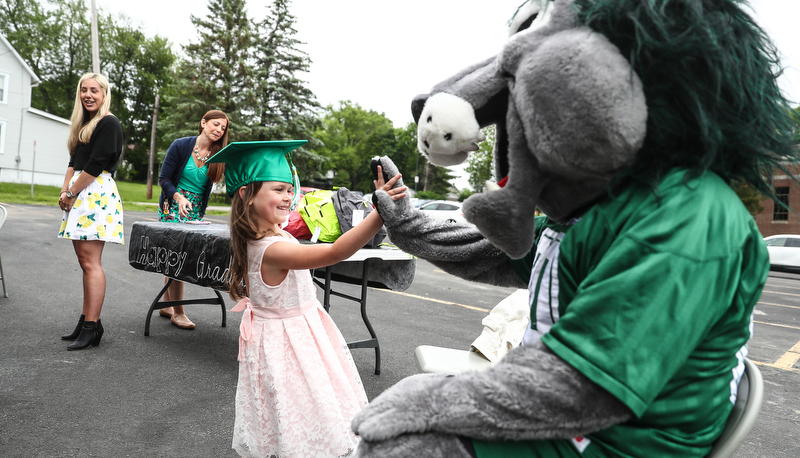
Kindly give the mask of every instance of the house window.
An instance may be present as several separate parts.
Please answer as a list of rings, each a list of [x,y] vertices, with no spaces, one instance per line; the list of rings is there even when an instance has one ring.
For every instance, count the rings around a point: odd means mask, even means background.
[[[9,79],[9,75],[4,73],[0,73],[0,103],[7,103],[8,87]]]
[[[789,187],[776,187],[775,192],[778,202],[774,202],[773,221],[788,221],[789,195]]]

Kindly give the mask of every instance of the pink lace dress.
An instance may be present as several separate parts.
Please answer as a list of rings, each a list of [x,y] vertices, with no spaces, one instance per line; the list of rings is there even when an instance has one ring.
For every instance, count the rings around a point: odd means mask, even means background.
[[[315,288],[309,270],[291,270],[279,286],[268,286],[263,281],[259,270],[264,251],[273,243],[299,243],[295,240],[276,236],[250,242],[248,246],[248,271],[249,299],[243,299],[233,310],[244,311],[240,330],[239,373],[236,397],[235,418],[232,446],[241,456],[252,457],[300,458],[349,456],[356,447],[357,439],[350,429],[351,419],[367,404],[367,398],[360,378],[343,336],[317,299]]]

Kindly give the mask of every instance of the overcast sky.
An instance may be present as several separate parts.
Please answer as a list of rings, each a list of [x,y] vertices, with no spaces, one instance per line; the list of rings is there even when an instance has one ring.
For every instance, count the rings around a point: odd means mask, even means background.
[[[408,0],[393,2],[370,0],[300,0],[292,3],[291,10],[296,19],[297,38],[305,43],[303,49],[312,59],[311,70],[305,79],[323,106],[349,99],[364,108],[383,113],[399,128],[411,122],[410,103],[414,95],[428,92],[432,86],[462,68],[496,54],[507,37],[507,22],[523,0]],[[178,51],[182,45],[199,41],[189,15],[204,17],[208,14],[207,2],[200,0],[95,0],[98,8],[128,16],[134,25],[142,26],[148,36],[162,35],[174,43]],[[771,35],[781,53],[786,71],[780,82],[781,87],[796,106],[800,100],[800,41],[795,30],[800,13],[800,0],[751,0],[757,22]],[[271,0],[247,0],[247,8],[252,18],[262,19]]]

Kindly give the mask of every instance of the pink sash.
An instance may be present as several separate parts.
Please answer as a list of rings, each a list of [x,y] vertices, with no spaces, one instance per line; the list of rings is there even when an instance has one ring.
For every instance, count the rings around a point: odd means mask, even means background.
[[[238,302],[231,312],[244,312],[241,320],[240,327],[239,351],[238,360],[242,361],[244,357],[244,343],[249,340],[251,336],[252,324],[254,317],[265,319],[280,319],[301,316],[317,308],[316,302],[310,302],[297,306],[288,308],[272,307],[261,307],[253,309],[249,298],[245,297]]]

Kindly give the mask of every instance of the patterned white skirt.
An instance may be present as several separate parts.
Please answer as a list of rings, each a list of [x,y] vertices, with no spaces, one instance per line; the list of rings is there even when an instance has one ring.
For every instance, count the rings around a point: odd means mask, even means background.
[[[104,171],[91,183],[79,193],[71,211],[63,212],[62,221],[58,237],[74,240],[99,240],[124,244],[123,225],[123,207],[116,184],[110,173]],[[69,183],[70,187],[75,181],[82,171],[76,171]]]

